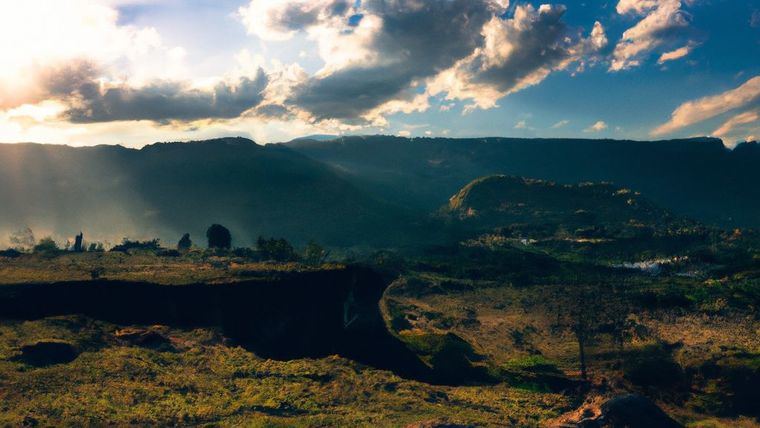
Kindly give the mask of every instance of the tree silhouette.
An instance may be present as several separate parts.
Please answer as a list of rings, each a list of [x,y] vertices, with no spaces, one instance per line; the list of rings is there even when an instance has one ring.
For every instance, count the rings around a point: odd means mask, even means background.
[[[83,234],[80,230],[80,233],[75,237],[75,241],[73,249],[74,252],[82,252],[84,251],[83,240]]]
[[[563,287],[556,287],[549,309],[556,317],[553,328],[568,331],[575,337],[578,347],[578,356],[581,379],[588,380],[588,359],[587,350],[589,346],[595,342],[600,334],[608,335],[614,340],[622,354],[626,332],[628,328],[627,319],[629,312],[628,303],[621,286],[596,281],[582,282],[577,277]]]
[[[192,242],[190,238],[190,234],[189,233],[185,233],[180,240],[177,245],[177,250],[181,252],[185,252],[190,250],[192,246]]]
[[[298,261],[298,255],[292,245],[287,240],[274,238],[268,239],[260,236],[257,240],[257,248],[259,252],[264,259],[284,262],[291,261]]]
[[[34,253],[49,254],[55,253],[60,250],[56,242],[50,237],[46,237],[41,239],[37,245],[35,245],[33,249]]]
[[[231,234],[229,230],[225,227],[218,224],[214,224],[207,229],[206,235],[208,242],[208,248],[223,249],[229,249],[231,246]]]
[[[318,266],[324,263],[325,259],[329,256],[330,252],[315,242],[311,240],[307,245],[304,254],[304,261],[309,264]]]
[[[25,251],[32,250],[36,243],[34,235],[32,231],[29,227],[26,227],[10,235],[9,240],[13,249],[20,251]]]

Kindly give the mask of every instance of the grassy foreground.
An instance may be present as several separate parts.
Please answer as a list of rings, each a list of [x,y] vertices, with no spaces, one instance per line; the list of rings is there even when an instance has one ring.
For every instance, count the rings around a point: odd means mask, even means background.
[[[171,339],[171,346],[161,350],[120,344],[114,334],[120,327],[76,315],[23,322],[4,322],[0,327],[0,425],[17,426],[25,424],[82,426],[108,424],[125,425],[302,426],[402,426],[432,421],[487,426],[537,426],[573,407],[569,399],[563,395],[501,385],[484,387],[456,387],[434,386],[402,379],[388,372],[369,368],[340,357],[283,361],[265,360],[239,347],[229,346],[212,330],[162,330]],[[16,359],[22,345],[50,339],[68,342],[83,352],[73,362],[37,368]]]

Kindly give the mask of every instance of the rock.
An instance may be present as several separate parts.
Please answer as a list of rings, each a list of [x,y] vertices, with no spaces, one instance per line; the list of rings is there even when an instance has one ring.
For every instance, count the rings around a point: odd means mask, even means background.
[[[677,428],[683,426],[670,417],[648,398],[637,394],[629,394],[612,398],[601,405],[599,416],[582,419],[575,426],[581,428]]]
[[[62,364],[70,362],[77,358],[79,352],[74,345],[68,342],[53,340],[46,340],[27,345],[21,347],[21,353],[17,359],[29,365],[40,367],[57,364]]]
[[[170,351],[174,350],[171,339],[161,332],[159,326],[154,326],[149,328],[129,327],[114,332],[116,339],[122,344],[128,346],[135,346],[153,349],[157,350]]]

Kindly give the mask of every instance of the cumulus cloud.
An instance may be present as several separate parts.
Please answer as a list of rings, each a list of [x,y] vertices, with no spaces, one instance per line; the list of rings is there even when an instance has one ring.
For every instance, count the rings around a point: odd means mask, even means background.
[[[512,93],[542,82],[552,71],[563,70],[577,62],[581,68],[586,60],[594,60],[594,56],[608,43],[602,24],[596,22],[589,36],[585,38],[572,30],[561,20],[566,10],[564,6],[543,5],[536,9],[530,5],[517,5],[513,18],[492,17],[483,28],[484,43],[465,59],[459,61],[455,66],[441,74],[429,85],[432,94],[445,93],[448,99],[472,100],[467,109],[495,107],[498,100]]]
[[[208,88],[194,87],[188,81],[154,80],[140,86],[132,86],[126,83],[114,83],[102,78],[103,72],[97,64],[83,60],[75,60],[42,70],[38,73],[35,94],[27,101],[34,102],[56,100],[64,107],[58,118],[76,123],[146,120],[157,122],[180,121],[190,121],[202,119],[227,119],[237,117],[246,111],[259,105],[263,100],[269,78],[261,68],[251,77],[243,76],[233,81],[220,81]]]
[[[111,3],[104,1],[82,0],[52,1],[44,0],[26,0],[3,6],[0,16],[0,109],[6,110],[27,103],[40,101],[40,76],[48,69],[83,57],[98,64],[104,72],[116,76],[129,75],[131,82],[141,82],[158,78],[185,78],[184,51],[180,46],[166,46],[155,28],[120,25],[118,12]]]
[[[760,98],[760,76],[755,76],[736,88],[717,95],[702,98],[684,103],[673,112],[669,121],[653,130],[652,134],[657,136],[667,134],[720,115],[730,111],[742,108],[757,102]]]
[[[553,129],[558,129],[566,126],[571,122],[568,120],[561,120],[550,127]]]
[[[605,130],[608,129],[608,125],[603,121],[598,121],[593,124],[584,130],[584,132],[600,132]]]
[[[423,2],[415,0],[370,0],[362,2],[361,10],[346,10],[340,20],[333,16],[323,17],[305,29],[318,43],[320,54],[326,63],[324,69],[295,87],[289,102],[304,110],[317,120],[333,118],[343,119],[372,118],[382,113],[420,110],[428,108],[427,99],[414,89],[421,87],[423,81],[450,67],[458,60],[470,54],[482,41],[481,29],[494,12],[494,2],[483,0],[456,0],[441,2]],[[362,17],[353,20],[354,24],[350,25],[352,16]]]
[[[137,88],[124,85],[110,87],[99,85],[95,82],[89,82],[80,86],[65,98],[69,106],[63,114],[65,119],[75,123],[83,123],[133,120],[148,120],[157,122],[180,121],[189,121],[205,119],[228,119],[240,116],[243,112],[258,106],[263,99],[263,93],[268,81],[266,74],[261,69],[255,78],[242,77],[234,83],[220,82],[209,89],[200,89],[191,87],[186,83],[171,81],[159,81]]]
[[[290,39],[300,30],[326,22],[334,18],[341,19],[351,8],[351,2],[344,0],[293,0],[289,1],[275,0],[253,0],[246,6],[241,7],[238,11],[249,33],[254,34],[263,39],[280,41]]]
[[[359,3],[328,0],[299,0],[291,1],[253,0],[239,11],[248,31],[265,40],[285,40],[301,31],[314,41],[325,64],[322,69],[292,86],[285,103],[315,121],[337,119],[348,122],[370,122],[382,125],[383,116],[397,112],[423,111],[429,108],[429,97],[444,93],[447,99],[466,99],[483,108],[493,107],[499,98],[541,81],[552,71],[566,69],[571,63],[593,61],[593,55],[608,42],[603,27],[597,22],[589,36],[585,38],[562,22],[565,7],[544,5],[537,9],[529,5],[517,5],[512,18],[504,14],[510,2],[504,0],[452,0],[431,2],[416,0],[366,0]]]
[[[611,71],[619,71],[639,66],[643,58],[647,55],[663,46],[667,46],[681,40],[691,18],[689,14],[682,9],[682,2],[678,0],[621,0],[618,4],[616,9],[619,14],[624,15],[643,16],[641,20],[623,33],[622,37],[615,47],[609,69]],[[688,54],[687,50],[683,55]]]

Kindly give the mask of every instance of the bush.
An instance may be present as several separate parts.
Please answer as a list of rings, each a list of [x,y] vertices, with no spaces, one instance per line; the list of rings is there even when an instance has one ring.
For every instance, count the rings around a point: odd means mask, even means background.
[[[219,224],[214,224],[207,229],[206,235],[208,242],[208,248],[213,249],[231,249],[231,234],[229,230],[225,227]]]
[[[132,250],[158,251],[160,248],[160,243],[159,239],[155,239],[148,241],[132,241],[126,238],[124,238],[121,244],[116,246],[111,249],[112,252],[128,252]]]
[[[294,248],[287,240],[271,238],[272,239],[266,239],[260,236],[257,240],[257,248],[264,260],[272,260],[284,262],[293,261],[298,261],[298,256]]]
[[[43,254],[52,254],[56,253],[60,251],[60,249],[54,240],[50,237],[46,237],[41,239],[38,244],[34,246],[33,251],[34,253]]]
[[[661,346],[654,345],[647,346],[630,354],[625,358],[623,366],[624,377],[637,386],[664,388],[669,387],[675,387],[682,383],[684,379],[682,368],[674,361],[670,352]]]

